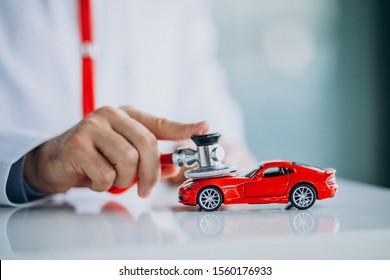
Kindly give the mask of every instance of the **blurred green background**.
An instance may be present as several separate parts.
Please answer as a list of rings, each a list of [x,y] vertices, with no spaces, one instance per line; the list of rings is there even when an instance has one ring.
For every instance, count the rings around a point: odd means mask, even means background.
[[[390,187],[390,177],[388,173],[390,158],[390,120],[387,69],[389,65],[389,1],[339,0],[218,0],[214,2],[213,13],[218,28],[219,46],[219,58],[226,71],[232,93],[242,106],[245,115],[248,144],[259,160],[280,158],[293,160],[323,167],[336,167],[338,176],[377,184]]]

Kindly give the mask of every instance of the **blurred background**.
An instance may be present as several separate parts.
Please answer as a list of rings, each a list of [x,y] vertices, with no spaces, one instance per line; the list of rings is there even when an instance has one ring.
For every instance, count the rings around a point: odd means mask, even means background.
[[[387,69],[390,64],[388,52],[390,48],[389,37],[389,1],[339,0],[215,0],[213,9],[214,17],[218,27],[219,47],[219,58],[226,71],[232,93],[242,106],[246,121],[246,131],[249,146],[259,160],[282,158],[324,167],[336,167],[338,176],[390,187],[390,177],[387,171],[390,167],[390,116],[389,111],[390,97],[387,91],[390,82],[387,78]]]

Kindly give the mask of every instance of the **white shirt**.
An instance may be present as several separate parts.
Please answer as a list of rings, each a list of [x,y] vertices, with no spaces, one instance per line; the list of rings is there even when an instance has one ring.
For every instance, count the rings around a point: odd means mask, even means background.
[[[223,137],[244,146],[242,123],[238,107],[227,91],[226,82],[216,59],[216,36],[210,13],[208,1],[158,0],[129,1],[92,0],[93,12],[93,32],[97,53],[95,61],[95,85],[96,107],[107,105],[118,106],[129,104],[145,112],[183,122],[194,122],[207,119],[211,124],[211,131],[223,133]],[[5,192],[5,187],[11,165],[33,148],[72,127],[82,118],[81,93],[81,61],[77,1],[41,0],[1,0],[0,5],[0,204],[10,204]]]

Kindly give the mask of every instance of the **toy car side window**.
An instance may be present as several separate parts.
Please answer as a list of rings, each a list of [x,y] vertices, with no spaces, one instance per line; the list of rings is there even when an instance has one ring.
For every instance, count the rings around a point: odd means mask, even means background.
[[[271,167],[264,170],[263,175],[264,178],[266,178],[278,176],[284,175],[283,168],[277,167]]]
[[[284,168],[285,175],[286,174],[290,174],[294,173],[294,170],[293,170],[289,168]]]

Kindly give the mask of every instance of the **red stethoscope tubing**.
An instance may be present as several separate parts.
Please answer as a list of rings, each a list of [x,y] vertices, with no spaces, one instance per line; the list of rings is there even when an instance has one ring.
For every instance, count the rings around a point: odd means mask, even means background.
[[[94,63],[93,58],[90,53],[87,52],[87,49],[93,45],[92,15],[91,8],[91,0],[79,0],[79,23],[81,40],[83,49],[82,56],[82,107],[83,117],[94,111],[95,106],[94,95]]]
[[[83,50],[82,55],[82,111],[84,117],[94,111],[95,107],[94,92],[95,92],[94,85],[94,61],[92,55],[89,51],[93,45],[92,13],[91,8],[91,0],[78,0],[79,12],[79,24],[81,40]],[[173,166],[172,158],[172,154],[162,154],[160,158],[162,170],[163,169],[168,166]],[[108,191],[115,194],[123,193],[137,182],[137,177],[130,186],[126,188],[120,188],[113,185]]]

